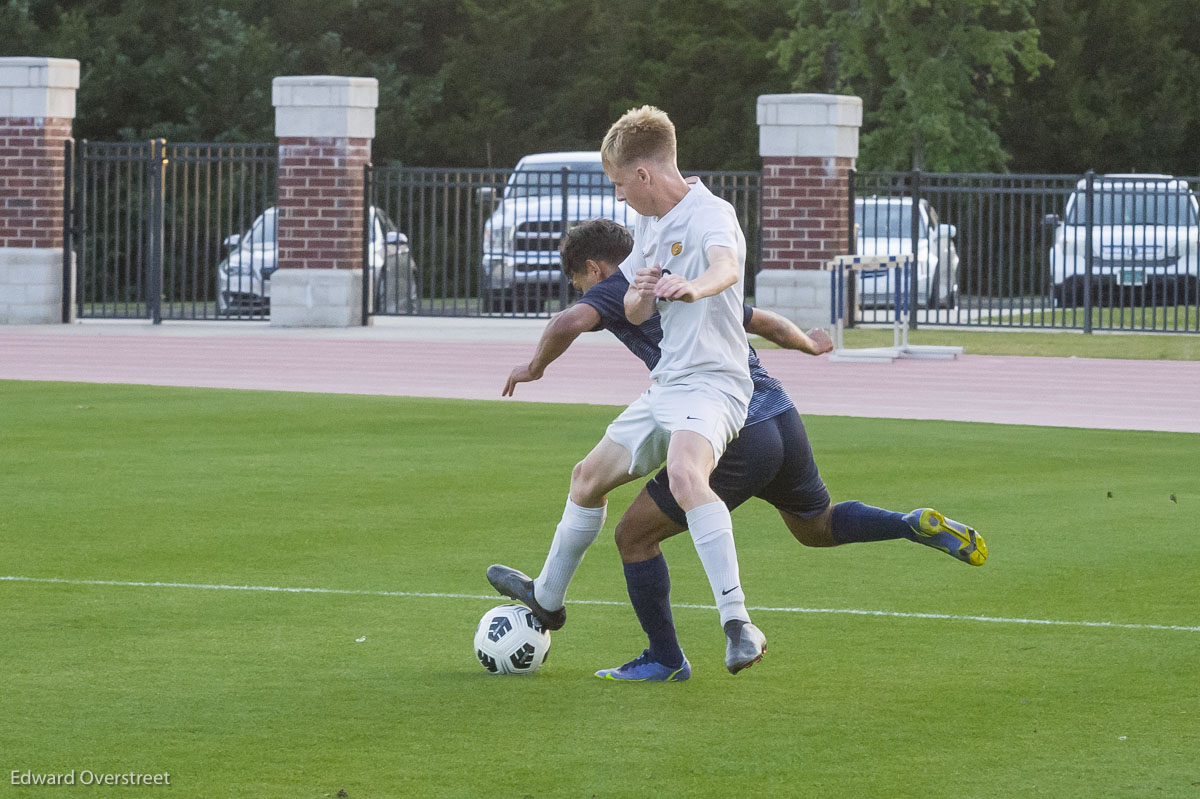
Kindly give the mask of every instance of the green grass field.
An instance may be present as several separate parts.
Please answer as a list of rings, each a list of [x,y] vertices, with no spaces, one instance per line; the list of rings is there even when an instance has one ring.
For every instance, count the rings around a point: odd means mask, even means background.
[[[910,333],[909,342],[916,345],[948,345],[963,346],[968,355],[999,355],[1193,361],[1200,360],[1200,336],[1172,334],[1116,333],[1097,333],[1090,335],[1070,331],[982,330],[949,329],[926,326]],[[889,327],[858,327],[844,331],[845,347],[854,348],[891,346],[894,340],[893,328]],[[757,349],[777,348],[765,339],[755,338],[751,341]]]
[[[483,570],[496,560],[537,572],[562,508],[571,467],[600,436],[614,408],[0,381],[0,594],[4,635],[0,653],[0,797],[77,795],[277,798],[367,797],[1200,797],[1200,713],[1196,665],[1200,642],[1200,557],[1195,542],[1200,487],[1200,436],[820,417],[805,420],[832,495],[902,510],[929,503],[980,528],[992,555],[980,570],[908,541],[808,550],[793,541],[767,505],[752,503],[734,513],[743,583],[770,647],[762,664],[734,678],[722,669],[723,640],[714,609],[678,606],[675,617],[695,676],[681,685],[603,683],[590,675],[638,654],[644,641],[626,597],[611,530],[635,489],[614,493],[607,528],[585,560],[568,596],[569,618],[541,672],[530,678],[491,678],[475,661],[470,644],[476,621],[494,603]],[[9,775],[71,771],[171,773],[171,788],[21,787]],[[676,604],[711,605],[712,596],[688,538],[667,542]],[[324,593],[233,589],[229,586],[326,589]]]

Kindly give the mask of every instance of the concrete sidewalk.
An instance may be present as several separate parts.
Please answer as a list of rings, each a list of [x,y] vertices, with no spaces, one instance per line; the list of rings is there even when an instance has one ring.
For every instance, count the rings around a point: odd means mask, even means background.
[[[527,362],[547,320],[404,318],[357,329],[275,329],[264,323],[168,323],[157,327],[144,322],[92,322],[58,326],[0,326],[0,379],[69,381],[498,400],[510,370]],[[764,350],[759,354],[772,375],[781,380],[802,414],[939,420],[1200,433],[1200,363],[1182,362],[965,355],[950,361],[902,361],[890,364],[833,363],[792,351]],[[550,368],[543,380],[518,386],[515,401],[627,405],[649,385],[646,369],[607,332],[586,335]]]

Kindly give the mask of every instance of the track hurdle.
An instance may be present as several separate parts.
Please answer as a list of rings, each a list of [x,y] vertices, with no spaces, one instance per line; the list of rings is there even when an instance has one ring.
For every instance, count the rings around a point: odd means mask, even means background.
[[[893,254],[868,256],[840,255],[825,263],[822,268],[830,272],[831,286],[830,315],[834,348],[829,360],[836,362],[858,362],[889,363],[899,358],[922,359],[954,359],[965,350],[959,346],[910,345],[907,340],[910,315],[910,295],[907,289],[913,264],[910,254]],[[845,318],[848,311],[846,299],[847,287],[854,273],[866,270],[888,269],[893,269],[893,346],[885,347],[848,349],[844,345]]]

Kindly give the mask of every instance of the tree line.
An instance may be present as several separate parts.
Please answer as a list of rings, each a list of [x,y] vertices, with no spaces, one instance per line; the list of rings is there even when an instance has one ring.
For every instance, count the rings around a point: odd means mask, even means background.
[[[609,123],[629,107],[649,102],[668,110],[680,130],[680,161],[688,169],[758,169],[756,99],[761,93],[812,92],[854,93],[865,100],[859,169],[1076,173],[1087,169],[1200,174],[1200,151],[1189,131],[1200,129],[1200,3],[1191,0],[604,0],[0,0],[0,54],[72,57],[82,62],[75,136],[94,140],[273,141],[272,78],[279,75],[330,74],[373,76],[381,83],[374,161],[414,166],[509,167],[525,152],[596,148]]]

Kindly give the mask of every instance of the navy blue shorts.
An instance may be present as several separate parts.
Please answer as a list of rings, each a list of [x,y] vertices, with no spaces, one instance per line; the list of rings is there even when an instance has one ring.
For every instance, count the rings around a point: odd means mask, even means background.
[[[816,517],[830,505],[830,495],[819,474],[801,417],[794,408],[784,413],[742,429],[738,437],[731,442],[710,477],[710,486],[732,511],[751,497],[763,499],[783,511],[804,518]],[[647,492],[666,516],[683,527],[687,527],[686,515],[671,493],[666,468],[662,468],[646,485]]]

